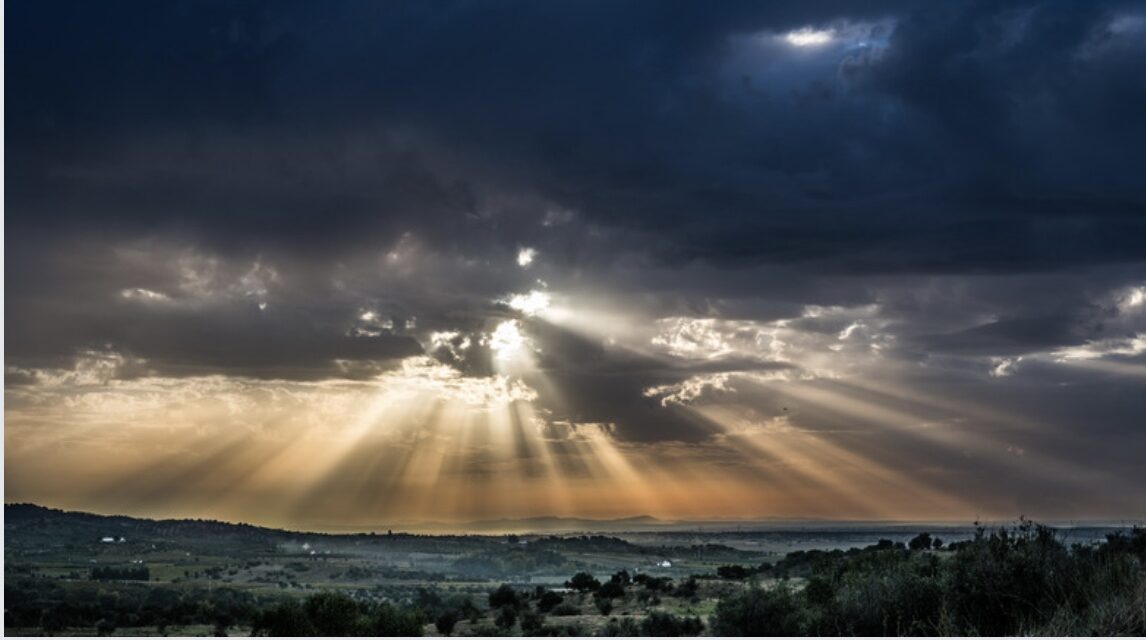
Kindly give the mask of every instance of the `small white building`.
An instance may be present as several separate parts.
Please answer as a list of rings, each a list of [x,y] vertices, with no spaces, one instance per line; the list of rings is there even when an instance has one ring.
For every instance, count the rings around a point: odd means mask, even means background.
[[[659,563],[658,564],[659,567],[666,568],[671,568],[672,566],[672,562],[668,560],[664,560]]]
[[[113,543],[117,541],[114,537],[106,536],[99,540],[103,543]]]

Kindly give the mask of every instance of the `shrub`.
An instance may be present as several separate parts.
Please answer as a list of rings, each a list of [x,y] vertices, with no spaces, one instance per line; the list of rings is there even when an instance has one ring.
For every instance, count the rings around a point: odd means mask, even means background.
[[[598,595],[594,595],[594,604],[598,610],[603,615],[608,615],[613,609],[613,605],[611,600],[607,598],[601,597]]]
[[[435,620],[435,628],[442,634],[446,636],[450,636],[458,621],[458,614],[454,611],[448,610],[439,614]]]
[[[754,574],[753,571],[740,565],[724,565],[717,568],[717,575],[721,578],[731,580],[743,580]]]
[[[610,581],[603,584],[597,589],[595,594],[598,598],[611,599],[624,597],[625,593],[624,586],[619,582]]]
[[[699,635],[705,627],[698,617],[679,617],[665,611],[654,611],[644,618],[639,625],[640,635],[645,636],[663,637],[694,636]]]
[[[766,590],[755,586],[746,591],[720,601],[712,619],[712,631],[715,636],[792,636],[801,635],[805,632],[801,625],[801,605],[790,587],[785,581],[772,588]]]
[[[563,602],[564,598],[555,592],[551,591],[545,591],[538,600],[537,609],[541,612],[548,612]]]
[[[601,630],[598,635],[608,637],[634,637],[640,635],[640,629],[636,620],[629,617],[619,619],[615,617],[609,620]]]
[[[505,605],[500,608],[494,620],[495,625],[502,629],[508,630],[516,624],[517,618],[515,609],[509,605]]]
[[[582,610],[568,603],[564,603],[553,608],[551,614],[554,616],[567,616],[580,615]]]
[[[507,584],[502,584],[499,588],[489,594],[489,605],[491,609],[498,609],[504,606],[518,607],[520,603],[519,597],[516,591],[513,587]]]
[[[544,625],[544,615],[530,611],[526,611],[522,617],[521,622],[521,631],[524,636],[536,636],[541,635]]]
[[[569,580],[564,583],[566,587],[582,593],[596,590],[601,586],[600,582],[587,572],[578,572]]]
[[[931,549],[933,543],[932,536],[928,533],[920,533],[909,541],[908,548],[914,551]]]

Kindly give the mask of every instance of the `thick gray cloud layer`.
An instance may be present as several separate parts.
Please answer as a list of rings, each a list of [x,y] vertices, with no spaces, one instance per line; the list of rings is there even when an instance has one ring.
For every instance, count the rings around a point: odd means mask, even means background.
[[[1035,2],[549,3],[35,2],[8,7],[6,337],[9,386],[35,381],[28,371],[65,368],[94,351],[127,354],[122,376],[218,374],[306,380],[368,377],[424,351],[474,377],[491,373],[490,332],[505,319],[520,319],[548,385],[538,401],[554,420],[617,424],[617,437],[639,441],[706,439],[714,427],[682,407],[715,396],[780,412],[793,399],[763,397],[748,379],[822,380],[861,373],[1020,414],[1042,425],[1040,443],[1000,445],[1092,465],[1104,459],[1139,488],[1146,479],[1121,454],[1142,444],[1146,271],[1146,6],[1139,2]],[[523,316],[506,297],[533,289],[550,291],[574,317],[567,323]],[[904,435],[887,450],[924,459],[936,452]],[[956,486],[975,473],[945,458],[931,467],[959,467],[940,481]],[[833,432],[847,426],[807,408],[808,423]],[[528,269],[515,261],[523,246],[538,250]],[[601,324],[594,313],[611,308],[620,319]],[[692,317],[715,325],[672,324]]]

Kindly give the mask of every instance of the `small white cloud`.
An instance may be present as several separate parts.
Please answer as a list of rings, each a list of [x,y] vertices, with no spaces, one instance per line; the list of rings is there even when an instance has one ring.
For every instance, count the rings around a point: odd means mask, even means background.
[[[1121,338],[1098,340],[1092,340],[1081,346],[1065,348],[1051,353],[1057,362],[1067,362],[1077,360],[1090,360],[1099,359],[1109,356],[1136,356],[1146,353],[1146,333],[1140,333],[1131,338]]]
[[[847,327],[838,334],[837,339],[842,341],[847,339],[852,336],[853,333],[858,330],[864,328],[864,322],[856,321],[847,326]]]
[[[159,302],[164,301],[169,301],[170,297],[163,293],[143,288],[132,288],[128,289],[123,289],[120,293],[121,297],[131,300],[155,301]]]
[[[1123,313],[1127,313],[1146,308],[1146,286],[1131,287],[1118,303],[1119,310]]]
[[[667,407],[671,404],[688,405],[699,399],[708,392],[718,392],[727,393],[733,390],[728,385],[732,373],[718,373],[706,375],[694,376],[677,384],[656,386],[645,389],[642,394],[646,397],[660,397],[660,404]]]
[[[519,250],[517,257],[517,263],[520,267],[525,268],[529,267],[534,261],[538,253],[536,249],[526,247]]]
[[[386,333],[393,331],[395,325],[393,318],[385,317],[375,310],[362,308],[358,311],[355,324],[348,330],[347,335],[354,337],[378,337]]]
[[[548,309],[551,303],[549,294],[544,291],[533,290],[526,294],[515,294],[510,297],[506,303],[509,307],[522,313],[528,316],[534,316]]]
[[[992,367],[989,373],[991,377],[1006,377],[1012,375],[1018,370],[1018,366],[1023,358],[1019,356],[1011,358],[1000,357],[991,359]]]

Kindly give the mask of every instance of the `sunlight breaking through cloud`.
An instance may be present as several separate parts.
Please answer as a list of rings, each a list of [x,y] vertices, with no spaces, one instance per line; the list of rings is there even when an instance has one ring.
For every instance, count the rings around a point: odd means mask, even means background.
[[[822,46],[833,41],[834,31],[830,29],[817,30],[809,27],[799,29],[789,32],[784,36],[785,40],[790,44],[797,47],[809,47]]]

